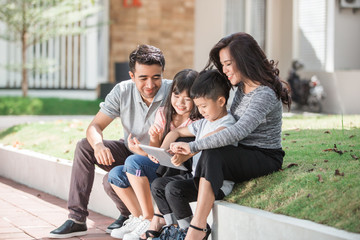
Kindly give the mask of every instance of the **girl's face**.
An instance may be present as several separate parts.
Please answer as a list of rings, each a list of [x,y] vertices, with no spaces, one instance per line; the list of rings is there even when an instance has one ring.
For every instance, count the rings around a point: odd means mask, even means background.
[[[182,93],[177,94],[174,92],[172,92],[171,101],[171,103],[177,114],[182,115],[186,114],[190,114],[192,110],[194,105],[193,101],[189,96],[186,91],[180,92]]]
[[[240,83],[242,78],[240,71],[237,68],[235,60],[232,57],[230,53],[229,47],[224,47],[226,48],[221,49],[219,53],[220,61],[220,62],[222,65],[222,70],[224,74],[226,74],[227,77],[231,84],[234,86]]]

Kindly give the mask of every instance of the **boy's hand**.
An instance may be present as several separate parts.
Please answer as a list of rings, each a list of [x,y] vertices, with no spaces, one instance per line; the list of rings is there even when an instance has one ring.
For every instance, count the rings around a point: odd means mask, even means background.
[[[179,166],[184,162],[188,160],[191,156],[179,154],[175,154],[171,159],[171,161],[175,166]]]
[[[170,144],[170,150],[176,154],[188,155],[191,154],[190,147],[188,143],[184,142],[175,142]]]
[[[102,142],[97,144],[96,144],[94,148],[94,155],[96,159],[99,164],[108,166],[112,165],[113,161],[114,163],[115,161],[111,152],[109,148],[107,148]]]

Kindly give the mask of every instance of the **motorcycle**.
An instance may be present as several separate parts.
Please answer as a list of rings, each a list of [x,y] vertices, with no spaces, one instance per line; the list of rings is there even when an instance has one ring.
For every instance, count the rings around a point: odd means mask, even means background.
[[[307,107],[309,111],[318,113],[322,112],[322,101],[325,97],[324,89],[316,75],[313,76],[309,79],[303,79],[299,77],[298,71],[304,67],[304,65],[298,61],[294,60],[287,80],[290,86],[291,90],[291,95],[293,102],[295,102],[300,109]]]

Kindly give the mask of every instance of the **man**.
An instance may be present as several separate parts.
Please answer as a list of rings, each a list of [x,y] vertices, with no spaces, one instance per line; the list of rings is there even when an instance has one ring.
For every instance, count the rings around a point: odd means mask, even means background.
[[[129,55],[129,65],[130,69],[129,74],[132,80],[124,81],[116,85],[106,98],[100,105],[100,109],[88,127],[86,133],[86,138],[79,141],[76,147],[72,171],[68,203],[69,215],[69,219],[61,226],[50,233],[50,238],[64,238],[85,235],[87,231],[86,218],[88,215],[87,207],[91,190],[93,184],[95,165],[107,171],[118,165],[123,165],[126,158],[133,153],[127,148],[127,139],[130,134],[144,144],[149,144],[149,139],[148,130],[154,121],[155,114],[159,106],[162,106],[167,95],[172,82],[161,78],[165,67],[165,60],[162,53],[158,48],[148,45],[140,45]],[[121,214],[119,218],[106,229],[109,234],[114,229],[121,227],[130,214],[128,210],[113,190],[107,180],[108,174],[106,174],[103,180],[104,188],[106,192],[115,203]],[[124,132],[124,138],[117,141],[104,140],[102,132],[116,117],[120,117]]]

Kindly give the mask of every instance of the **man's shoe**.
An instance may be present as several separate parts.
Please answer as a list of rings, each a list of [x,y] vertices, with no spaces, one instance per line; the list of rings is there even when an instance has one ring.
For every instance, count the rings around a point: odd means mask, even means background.
[[[87,232],[87,228],[86,223],[82,224],[75,223],[73,220],[67,220],[65,223],[58,228],[50,232],[49,237],[52,238],[68,238],[76,236],[81,236],[86,234]]]
[[[106,232],[107,233],[111,233],[113,229],[117,229],[123,226],[124,221],[125,221],[129,218],[121,215],[120,215],[118,219],[116,220],[111,224],[107,227]]]

